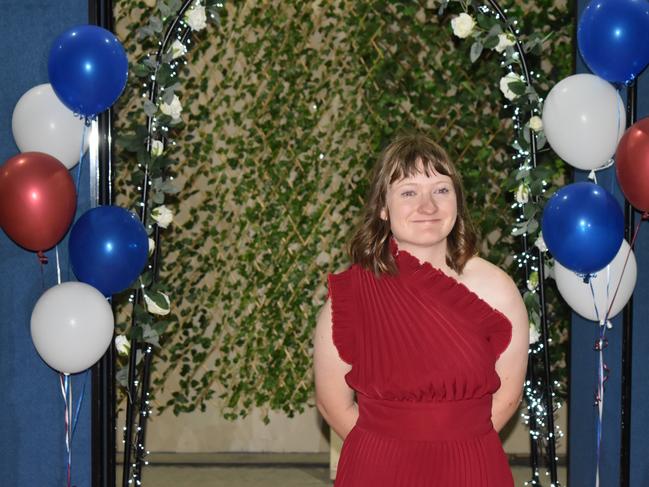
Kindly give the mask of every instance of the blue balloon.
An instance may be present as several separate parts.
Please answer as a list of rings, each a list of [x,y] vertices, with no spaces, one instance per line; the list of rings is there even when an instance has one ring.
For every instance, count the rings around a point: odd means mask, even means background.
[[[135,281],[145,267],[148,256],[148,238],[144,226],[134,214],[120,207],[114,206],[101,206],[89,210],[82,215],[72,227],[69,240],[69,252],[72,268],[77,279],[94,287],[106,296],[110,296],[126,289]]]
[[[611,82],[627,83],[633,80],[649,63],[649,2],[645,0],[592,0],[583,12],[579,20],[577,35],[579,49],[584,60],[593,73]]]
[[[612,261],[621,246],[624,230],[624,219],[619,205],[613,196],[599,185],[587,181],[568,185],[559,190],[549,199],[544,208],[542,222],[542,235],[547,247],[557,261],[567,268],[579,274],[590,274],[602,269]]]
[[[125,87],[128,71],[128,60],[123,47],[118,39],[110,32],[100,27],[91,25],[82,25],[70,29],[59,36],[54,42],[49,54],[48,69],[50,83],[59,99],[71,110],[75,113],[91,118],[109,108],[119,97]]]

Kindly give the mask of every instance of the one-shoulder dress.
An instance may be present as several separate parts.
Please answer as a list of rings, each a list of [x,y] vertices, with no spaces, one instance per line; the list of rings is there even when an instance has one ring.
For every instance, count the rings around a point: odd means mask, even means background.
[[[509,487],[514,485],[511,472],[498,435],[491,422],[492,395],[501,386],[494,363],[510,342],[512,327],[508,319],[455,279],[404,251],[399,251],[393,240],[391,247],[399,271],[398,275],[377,277],[370,271],[354,265],[342,273],[329,275],[329,294],[332,306],[333,340],[341,358],[353,367],[344,380],[355,391],[359,410],[358,421],[343,443],[334,487]]]

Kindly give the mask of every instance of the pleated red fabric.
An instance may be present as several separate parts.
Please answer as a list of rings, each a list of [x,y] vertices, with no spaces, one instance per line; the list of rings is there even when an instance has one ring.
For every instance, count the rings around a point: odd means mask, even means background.
[[[399,251],[393,239],[391,246],[399,271],[398,275],[376,277],[372,272],[354,265],[344,272],[328,276],[333,318],[333,340],[341,358],[353,367],[344,379],[355,390],[360,419],[344,441],[334,487],[509,487],[514,485],[511,472],[499,438],[491,422],[492,395],[501,386],[494,364],[511,339],[511,324],[507,318],[455,279],[404,251]]]

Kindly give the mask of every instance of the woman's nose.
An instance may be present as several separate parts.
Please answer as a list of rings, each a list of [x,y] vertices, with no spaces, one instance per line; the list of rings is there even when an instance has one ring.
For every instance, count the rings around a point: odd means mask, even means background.
[[[422,200],[420,203],[420,211],[428,213],[433,213],[437,211],[437,205],[433,197],[431,196],[423,196]]]

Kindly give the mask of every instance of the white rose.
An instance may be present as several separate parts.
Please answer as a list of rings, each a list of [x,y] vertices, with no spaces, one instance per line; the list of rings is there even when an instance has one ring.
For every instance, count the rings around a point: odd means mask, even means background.
[[[536,327],[532,324],[530,324],[529,337],[529,343],[530,345],[536,343],[540,340],[540,334]]]
[[[160,104],[160,109],[164,114],[169,115],[172,119],[177,120],[179,119],[182,111],[182,106],[179,99],[177,95],[174,95],[172,100],[170,104],[164,103]]]
[[[176,59],[182,56],[184,56],[187,52],[187,47],[181,42],[177,39],[172,43],[170,49],[173,59]]]
[[[164,205],[162,205],[155,208],[151,211],[151,216],[157,223],[159,227],[163,228],[167,228],[172,221],[173,221],[174,215],[172,211]]]
[[[542,119],[538,116],[532,116],[529,121],[529,128],[535,132],[540,132],[543,128],[543,124]]]
[[[152,255],[155,249],[155,240],[151,238],[148,238],[148,254],[149,256]]]
[[[476,23],[472,16],[466,13],[462,13],[452,19],[451,24],[453,32],[457,37],[462,38],[466,38],[472,33]]]
[[[495,50],[500,53],[501,53],[508,47],[515,45],[515,39],[511,34],[507,33],[502,33],[498,35],[498,44],[495,46]]]
[[[130,351],[130,347],[131,347],[129,339],[125,335],[121,335],[116,336],[114,341],[117,352],[120,355],[128,355]]]
[[[514,73],[509,73],[500,79],[500,89],[503,94],[508,100],[513,100],[519,96],[513,92],[509,87],[509,83],[516,81],[521,81],[520,77]]]
[[[153,314],[164,316],[170,313],[170,302],[169,297],[165,294],[160,292],[159,294],[163,297],[166,303],[166,307],[161,307],[157,304],[145,293],[144,298],[147,309],[147,311]]]
[[[525,183],[522,183],[518,186],[515,197],[516,201],[520,204],[526,204],[529,200],[530,191],[528,187]]]
[[[162,154],[164,149],[164,145],[162,141],[158,140],[153,140],[151,146],[151,155],[154,157],[158,157]]]
[[[206,27],[207,21],[205,7],[201,6],[196,6],[191,9],[185,13],[184,19],[187,24],[192,30],[197,31],[201,30]]]
[[[534,243],[534,246],[538,248],[541,252],[545,252],[548,250],[546,245],[542,236],[542,234],[540,234]]]

